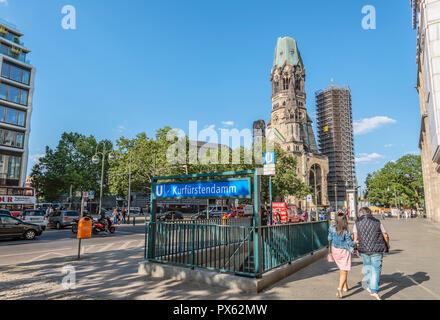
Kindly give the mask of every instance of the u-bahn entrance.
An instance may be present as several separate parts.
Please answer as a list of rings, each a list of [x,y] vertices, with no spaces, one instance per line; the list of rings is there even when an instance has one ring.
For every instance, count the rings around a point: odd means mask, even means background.
[[[261,226],[260,178],[256,170],[249,171],[210,173],[190,175],[159,177],[153,177],[151,186],[150,221],[146,226],[145,249],[144,257],[147,261],[164,263],[192,268],[199,268],[257,278],[261,277],[263,273],[327,246],[327,237],[328,225],[327,221],[322,222],[295,224],[288,224],[273,226]],[[193,220],[181,220],[173,222],[157,221],[157,202],[163,199],[252,199],[255,214],[249,218]]]

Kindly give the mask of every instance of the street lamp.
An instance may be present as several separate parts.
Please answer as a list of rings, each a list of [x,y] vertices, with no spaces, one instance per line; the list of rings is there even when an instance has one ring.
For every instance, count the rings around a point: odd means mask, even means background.
[[[102,209],[102,201],[103,187],[104,169],[105,161],[105,157],[108,153],[108,160],[112,162],[116,160],[116,156],[113,150],[112,151],[112,146],[108,149],[106,149],[106,142],[109,142],[107,141],[102,141],[97,145],[95,154],[92,158],[92,163],[97,164],[98,164],[100,160],[102,163],[101,173],[100,194],[99,209],[98,211],[101,216],[101,218],[103,218]],[[98,147],[102,142],[103,144],[103,151],[101,152],[97,151]],[[103,155],[101,159],[99,155]]]
[[[318,208],[317,193],[317,189],[316,172],[316,168],[314,164],[309,171],[313,171],[314,179],[314,192],[315,208],[316,212],[315,213],[315,218],[317,222],[318,220]]]

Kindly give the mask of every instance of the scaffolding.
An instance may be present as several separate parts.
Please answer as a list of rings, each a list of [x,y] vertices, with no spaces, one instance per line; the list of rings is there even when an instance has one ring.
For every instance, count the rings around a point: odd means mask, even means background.
[[[355,173],[355,165],[353,135],[353,127],[351,97],[351,92],[348,85],[340,86],[332,85],[325,89],[317,91],[315,94],[316,101],[318,138],[320,152],[329,158],[328,193],[328,198],[331,203],[346,201],[346,192],[347,188],[355,188],[357,184]]]

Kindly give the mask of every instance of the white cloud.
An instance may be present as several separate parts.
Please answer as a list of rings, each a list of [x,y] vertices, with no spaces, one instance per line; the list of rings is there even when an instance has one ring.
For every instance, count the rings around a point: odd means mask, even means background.
[[[385,148],[389,148],[393,146],[393,144],[388,144],[384,145]]]
[[[0,4],[8,5],[8,0],[0,0]]]
[[[420,151],[418,150],[413,150],[415,151],[410,151],[405,154],[416,155],[420,155]]]
[[[233,126],[234,125],[234,121],[222,121],[221,123],[225,126]]]
[[[378,116],[370,118],[366,118],[359,120],[354,121],[354,134],[356,135],[360,135],[368,133],[381,127],[382,126],[389,124],[393,124],[397,122],[397,121],[388,117],[384,116]]]
[[[117,128],[118,132],[121,133],[125,131],[126,130],[127,130],[125,126],[121,125],[120,124]]]
[[[372,163],[370,162],[377,160],[385,158],[383,157],[385,156],[375,153],[368,154],[364,153],[360,153],[358,158],[355,159],[356,163]]]
[[[206,129],[210,129],[214,130],[216,126],[213,124],[209,125],[207,125],[203,128]]]
[[[38,162],[39,159],[45,156],[44,154],[33,154],[29,155],[29,160],[30,158],[31,162],[35,163]],[[1,0],[0,1],[1,3]]]

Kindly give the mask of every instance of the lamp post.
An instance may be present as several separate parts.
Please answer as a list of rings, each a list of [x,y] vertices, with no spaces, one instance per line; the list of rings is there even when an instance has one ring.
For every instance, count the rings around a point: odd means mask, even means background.
[[[115,154],[112,148],[112,146],[108,149],[106,149],[106,142],[109,142],[107,141],[102,141],[97,145],[95,154],[92,158],[92,162],[95,164],[98,164],[100,160],[102,162],[101,175],[100,192],[99,209],[98,211],[101,216],[101,218],[103,218],[102,209],[102,202],[103,186],[104,172],[105,158],[108,153],[108,157],[109,161],[114,161],[116,158]],[[101,152],[97,151],[98,147],[102,142],[103,144],[103,151]],[[101,160],[99,155],[103,155],[102,156]]]
[[[317,189],[316,172],[316,167],[313,165],[311,169],[312,172],[313,170],[314,178],[314,191],[315,209],[315,221],[318,221],[318,210],[317,193]]]

